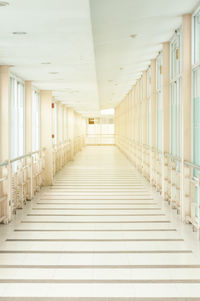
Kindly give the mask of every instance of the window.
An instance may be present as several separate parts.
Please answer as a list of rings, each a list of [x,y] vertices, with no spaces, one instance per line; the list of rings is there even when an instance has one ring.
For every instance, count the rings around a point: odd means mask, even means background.
[[[39,93],[35,90],[33,90],[32,95],[32,150],[33,152],[39,150],[40,148],[40,97]]]
[[[193,15],[193,20],[192,29],[193,33],[192,35],[193,39],[193,43],[192,62],[193,63],[192,70],[193,97],[192,102],[192,121],[193,141],[192,145],[193,151],[193,163],[200,166],[200,9]],[[198,182],[196,182],[195,189],[195,216],[199,219],[199,187]],[[198,169],[193,169],[193,175],[196,179],[198,177],[199,173]]]
[[[200,165],[200,10],[198,10],[193,17],[193,49],[192,58],[193,66],[192,70],[193,84],[193,98],[192,102],[193,110],[192,108],[193,116],[192,120],[193,138],[193,162],[198,165]],[[196,170],[194,170],[194,176],[197,177],[199,172]]]
[[[147,143],[150,147],[151,145],[151,68],[148,68],[147,73],[147,100],[148,104],[147,115]]]
[[[63,126],[64,128],[63,119],[63,105],[60,105],[60,110],[59,123],[60,127],[59,125],[60,133],[59,132],[60,136],[60,141],[58,142],[63,143]]]
[[[57,116],[58,118],[57,113],[57,105],[55,102],[54,107],[54,112],[53,110],[54,114],[54,144],[57,145],[58,140],[57,131],[58,127],[57,126],[58,119]]]
[[[200,165],[200,68],[198,67],[197,69],[193,70],[193,162],[198,165]],[[196,172],[195,170],[195,176],[199,175],[198,174],[197,170]]]
[[[159,54],[159,55],[156,60],[156,138],[157,150],[162,151],[163,149],[163,116],[162,109],[163,111],[162,88],[162,54]]]
[[[20,80],[16,78],[13,76],[11,76],[10,81],[10,91],[11,113],[11,136],[10,134],[11,140],[11,159],[21,156],[24,154],[25,146],[25,92],[24,83]]]
[[[139,99],[140,103],[140,118],[139,116],[140,120],[140,144],[144,143],[143,142],[143,79],[141,78],[139,82],[140,86],[140,93],[139,91],[140,95]]]
[[[170,74],[170,90],[171,110],[171,153],[173,156],[180,157],[181,155],[181,36],[180,31],[177,31],[171,42],[170,47],[170,59],[171,63]]]
[[[193,17],[193,65],[195,65],[200,64],[200,10],[198,10]]]

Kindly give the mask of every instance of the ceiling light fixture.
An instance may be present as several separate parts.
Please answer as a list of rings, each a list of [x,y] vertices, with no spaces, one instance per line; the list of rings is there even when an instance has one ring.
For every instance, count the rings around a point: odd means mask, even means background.
[[[13,32],[13,35],[26,35],[28,33],[24,32]]]
[[[137,35],[135,34],[131,34],[130,37],[134,39],[134,37],[135,39]]]
[[[6,6],[10,4],[8,2],[0,1],[0,7]]]
[[[49,74],[56,75],[54,74],[58,74],[58,72],[49,72]]]
[[[43,62],[40,64],[47,65],[52,64],[49,62]]]

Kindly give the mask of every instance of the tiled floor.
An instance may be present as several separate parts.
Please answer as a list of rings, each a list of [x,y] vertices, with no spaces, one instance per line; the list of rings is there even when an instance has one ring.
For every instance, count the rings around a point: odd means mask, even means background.
[[[75,161],[71,163],[56,176],[53,186],[43,190],[23,211],[19,211],[13,222],[7,226],[0,225],[0,300],[6,301],[11,300],[88,300],[150,300],[200,300],[200,260],[199,243],[189,225],[182,225],[175,211],[170,211],[167,204],[153,191],[148,183],[138,173],[124,156],[114,147],[87,147],[77,155]]]

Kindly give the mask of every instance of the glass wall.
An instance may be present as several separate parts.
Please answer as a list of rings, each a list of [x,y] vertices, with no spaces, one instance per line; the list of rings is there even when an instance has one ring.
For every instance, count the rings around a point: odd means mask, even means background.
[[[147,100],[148,104],[147,115],[147,128],[148,126],[147,133],[147,143],[150,147],[151,145],[151,68],[148,68],[147,73]]]
[[[58,137],[57,133],[58,131],[58,127],[57,125],[58,119],[57,110],[58,112],[57,108],[57,104],[55,102],[54,107],[54,144],[57,145]]]
[[[60,118],[59,123],[61,124],[60,129],[60,143],[61,143],[65,142],[63,140],[63,105],[61,105],[60,108]]]
[[[193,141],[192,146],[193,158],[193,162],[200,166],[200,9],[193,15],[192,32],[193,47],[192,56],[192,85],[193,83],[192,92],[193,97],[192,100],[192,119]],[[195,214],[198,219],[199,217],[199,188],[198,183],[195,186]],[[198,177],[199,173],[198,169],[194,169],[193,173],[194,177]]]
[[[170,89],[171,111],[171,153],[173,156],[180,157],[181,155],[181,70],[181,36],[180,31],[177,31],[171,42],[170,47]]]
[[[10,135],[11,143],[11,159],[15,158],[24,154],[25,148],[25,90],[24,83],[20,80],[13,76],[11,76],[10,81],[10,91],[11,113],[11,131]]]
[[[140,143],[142,146],[143,142],[143,78],[141,78],[139,83],[140,85],[140,94],[139,98],[140,104]]]
[[[193,17],[193,53],[192,53],[193,71],[193,116],[192,120],[193,124],[192,123],[193,133],[193,161],[195,164],[200,165],[200,11],[198,11]],[[198,172],[196,169],[194,172],[194,176],[198,176]]]
[[[33,152],[39,150],[40,148],[40,95],[38,91],[34,90],[33,89],[32,96],[32,150]]]
[[[163,149],[163,106],[162,87],[163,86],[162,79],[162,61],[163,61],[162,57],[162,53],[160,53],[156,60],[156,138],[157,150],[162,151]]]

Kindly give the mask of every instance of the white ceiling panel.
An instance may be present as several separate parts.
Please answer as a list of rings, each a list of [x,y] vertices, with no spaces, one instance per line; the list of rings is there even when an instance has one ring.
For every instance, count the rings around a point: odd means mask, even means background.
[[[162,47],[162,43],[168,41],[171,37],[176,29],[180,26],[182,14],[191,12],[198,3],[198,0],[99,0],[90,0],[91,8],[96,60],[98,84],[99,88],[99,95],[101,108],[107,108],[117,105],[127,93],[136,80],[140,75],[148,66],[151,59],[155,58],[158,52]],[[137,35],[133,39],[131,35]]]
[[[33,81],[33,84],[40,89],[47,89],[52,90],[57,99],[65,103],[75,104],[79,103],[81,109],[99,110],[99,104],[96,75],[96,71],[90,11],[89,0],[8,0],[10,6],[0,7],[0,64],[4,64],[15,65],[10,70],[24,79]],[[26,32],[26,35],[13,35],[13,32]],[[47,65],[43,64],[48,62],[52,63]]]
[[[56,99],[73,107],[78,111],[94,113],[100,109],[115,107],[127,93],[136,80],[147,67],[152,59],[156,57],[158,52],[162,47],[162,43],[169,40],[172,36],[175,29],[180,26],[182,14],[192,12],[200,0],[7,0],[10,4],[5,7],[0,7],[0,64],[7,65],[12,65],[11,71],[25,80],[31,80],[36,88],[52,90]],[[26,32],[26,35],[14,35],[13,32]],[[136,35],[133,39],[132,35]]]

